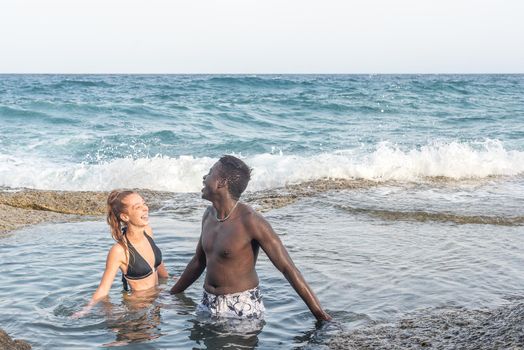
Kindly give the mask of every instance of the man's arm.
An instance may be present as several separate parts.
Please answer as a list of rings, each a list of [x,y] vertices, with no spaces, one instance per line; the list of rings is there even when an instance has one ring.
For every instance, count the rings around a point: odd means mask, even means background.
[[[293,288],[306,304],[314,316],[319,320],[331,320],[331,316],[323,310],[318,299],[305,280],[293,262],[286,249],[278,236],[274,231],[271,226],[262,216],[257,213],[253,213],[248,220],[248,229],[254,239],[257,240],[261,247],[275,266],[285,277]]]
[[[182,292],[195,282],[202,274],[206,267],[206,259],[201,244],[201,237],[197,245],[195,254],[184,270],[180,277],[170,291],[171,294],[177,294]]]
[[[170,291],[171,294],[177,294],[182,292],[195,282],[201,275],[205,269],[207,264],[205,254],[202,247],[202,233],[197,244],[197,245],[195,254],[184,270],[180,277]],[[205,220],[208,216],[210,211],[210,207],[209,206],[203,214],[202,223],[202,229]]]

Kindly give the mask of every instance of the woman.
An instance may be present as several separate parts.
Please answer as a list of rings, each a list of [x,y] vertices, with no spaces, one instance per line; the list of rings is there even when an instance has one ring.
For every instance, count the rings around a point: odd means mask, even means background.
[[[100,283],[88,304],[80,311],[72,315],[76,318],[86,315],[97,302],[108,294],[118,269],[122,270],[122,279],[125,290],[143,291],[156,287],[159,278],[168,278],[168,273],[162,261],[162,255],[160,250],[153,241],[153,234],[148,222],[148,207],[141,196],[136,192],[127,190],[121,191],[114,190],[110,194],[107,201],[107,221],[110,227],[112,236],[116,242],[108,253],[105,270]]]

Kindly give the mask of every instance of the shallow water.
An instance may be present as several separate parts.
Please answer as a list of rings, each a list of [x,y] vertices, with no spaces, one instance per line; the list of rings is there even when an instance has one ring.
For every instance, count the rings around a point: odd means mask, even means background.
[[[370,199],[359,207],[390,208],[398,201],[417,206],[416,200],[428,189],[406,191],[404,196],[383,194],[400,192],[398,188],[388,186],[364,190],[331,192],[300,200],[292,205],[265,213],[324,306],[338,323],[327,327],[317,324],[305,305],[263,253],[257,265],[267,312],[263,329],[245,332],[246,325],[220,324],[194,314],[201,294],[202,278],[189,288],[182,297],[168,295],[167,290],[174,283],[161,284],[159,296],[143,305],[130,301],[122,295],[119,277],[114,282],[109,301],[99,304],[90,316],[74,321],[68,317],[86,302],[96,287],[104,267],[105,256],[112,242],[103,221],[43,225],[20,230],[0,240],[0,259],[4,269],[0,295],[0,324],[12,336],[29,340],[36,349],[59,348],[83,349],[121,345],[127,348],[219,348],[228,346],[266,349],[317,346],[329,341],[332,329],[351,329],[377,321],[390,321],[419,308],[447,306],[486,307],[501,305],[508,296],[524,295],[524,277],[521,272],[524,261],[524,230],[522,226],[486,225],[376,217],[367,213],[344,210],[340,205],[358,205],[360,195]],[[204,205],[203,201],[200,206],[188,212],[166,209],[150,217],[157,243],[163,252],[166,265],[172,274],[180,274],[192,255],[199,235],[200,218]],[[443,189],[430,206],[435,212],[446,202]],[[381,194],[383,201],[374,201]],[[407,204],[401,210],[410,210]]]
[[[160,75],[0,75],[0,190],[10,192],[21,189],[106,191],[118,187],[158,190],[151,222],[171,273],[180,274],[194,251],[205,203],[198,198],[202,177],[221,154],[234,153],[254,169],[246,198],[261,209],[279,208],[265,213],[303,273],[337,323],[319,326],[282,276],[261,253],[258,268],[268,314],[262,331],[238,334],[234,325],[210,323],[194,314],[203,283],[201,279],[180,298],[166,293],[173,282],[161,285],[158,296],[141,307],[123,295],[117,278],[109,299],[80,321],[68,318],[85,304],[101,278],[106,254],[112,243],[104,221],[39,225],[23,229],[0,238],[0,263],[3,269],[0,291],[0,324],[11,336],[30,340],[36,349],[59,348],[85,349],[126,344],[128,348],[203,348],[238,347],[270,349],[323,345],[341,329],[348,330],[377,321],[391,321],[417,309],[443,306],[496,307],[508,297],[523,295],[524,187],[524,75],[379,75],[341,76],[291,75],[266,76]],[[96,200],[96,196],[81,197],[65,193],[70,202],[58,200],[51,207],[30,199],[27,207],[61,211],[79,201]],[[333,186],[335,179],[347,181],[349,185]],[[277,199],[264,206],[264,199]]]

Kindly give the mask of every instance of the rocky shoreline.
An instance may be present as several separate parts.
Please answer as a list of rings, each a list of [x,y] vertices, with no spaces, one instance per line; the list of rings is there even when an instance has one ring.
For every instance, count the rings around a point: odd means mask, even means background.
[[[0,350],[27,350],[32,348],[30,344],[27,342],[23,340],[13,340],[4,330],[0,329]]]
[[[414,313],[406,315],[393,324],[377,324],[340,333],[332,338],[327,345],[329,349],[341,350],[346,349],[382,350],[391,349],[445,349],[488,350],[497,349],[520,350],[524,349],[524,299],[510,301],[505,305],[492,309],[486,309],[470,310],[458,307],[448,307],[420,310]]]
[[[109,192],[101,191],[61,191],[22,189],[4,189],[0,194],[0,233],[6,233],[30,225],[48,222],[70,222],[86,220],[96,217],[102,218],[105,214],[107,197]],[[252,205],[258,210],[264,212],[289,205],[301,198],[308,197],[325,191],[358,188],[373,186],[374,183],[367,181],[336,179],[323,179],[271,190],[246,193],[244,200]],[[152,212],[161,207],[163,201],[174,197],[174,193],[138,189],[137,191],[144,197]]]
[[[14,190],[0,192],[0,232],[4,233],[21,228],[25,226],[48,222],[68,222],[84,220],[87,217],[98,216],[103,214],[106,193],[98,192],[75,192],[53,191],[45,191],[26,189]]]
[[[103,219],[108,192],[102,191],[61,191],[0,188],[0,235],[30,225],[48,222],[71,222],[95,219]],[[330,179],[321,179],[312,181],[289,185],[279,188],[245,193],[242,200],[252,205],[258,211],[265,212],[292,204],[301,198],[305,198],[329,191],[364,189],[373,187],[383,183],[364,180]],[[506,218],[483,216],[459,216],[451,214],[441,213],[411,212],[390,212],[386,210],[364,210],[345,207],[341,209],[357,212],[362,212],[367,215],[387,220],[430,221],[442,221],[460,224],[469,224],[474,223],[512,226],[524,224],[523,216]],[[180,194],[176,193],[137,189],[147,202],[152,212],[163,207],[163,202],[171,200]]]
[[[23,189],[0,191],[0,233],[6,233],[27,226],[41,223],[52,222],[73,222],[94,219],[92,218],[102,219],[105,214],[107,197],[110,192],[94,191],[58,191]],[[170,197],[172,194],[164,192],[158,192],[147,190],[138,190],[145,198],[150,205],[150,209],[153,211],[157,209],[162,201]]]

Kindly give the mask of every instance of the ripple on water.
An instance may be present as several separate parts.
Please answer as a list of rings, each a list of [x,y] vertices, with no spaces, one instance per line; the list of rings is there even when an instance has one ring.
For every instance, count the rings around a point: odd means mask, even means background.
[[[302,198],[292,205],[272,211],[268,217],[280,237],[291,253],[293,259],[325,307],[345,332],[383,320],[390,321],[421,307],[460,306],[474,308],[479,305],[497,306],[502,303],[504,293],[522,293],[523,277],[520,270],[524,262],[520,248],[524,243],[521,228],[516,226],[453,224],[437,222],[388,221],[373,219],[366,220],[354,213],[341,211],[328,203],[346,200],[346,193],[337,198],[332,194]],[[316,322],[304,304],[262,252],[257,266],[267,311],[266,321],[262,330],[245,337],[234,334],[226,335],[227,328],[215,327],[196,315],[195,308],[201,295],[202,278],[182,296],[171,296],[166,292],[172,282],[162,285],[163,291],[148,305],[134,309],[121,292],[120,283],[116,279],[108,301],[97,306],[88,317],[74,321],[68,317],[87,302],[97,285],[104,267],[107,250],[113,243],[102,220],[80,223],[44,225],[19,231],[15,235],[1,239],[0,254],[4,267],[3,282],[0,286],[1,323],[10,325],[9,331],[16,337],[25,338],[31,333],[35,338],[34,348],[94,347],[129,343],[136,347],[167,348],[174,344],[181,348],[202,348],[228,344],[238,347],[285,348],[324,344],[320,341],[337,337]],[[161,212],[151,217],[156,239],[162,250],[171,273],[179,275],[193,254],[200,232],[199,219],[173,216]]]

